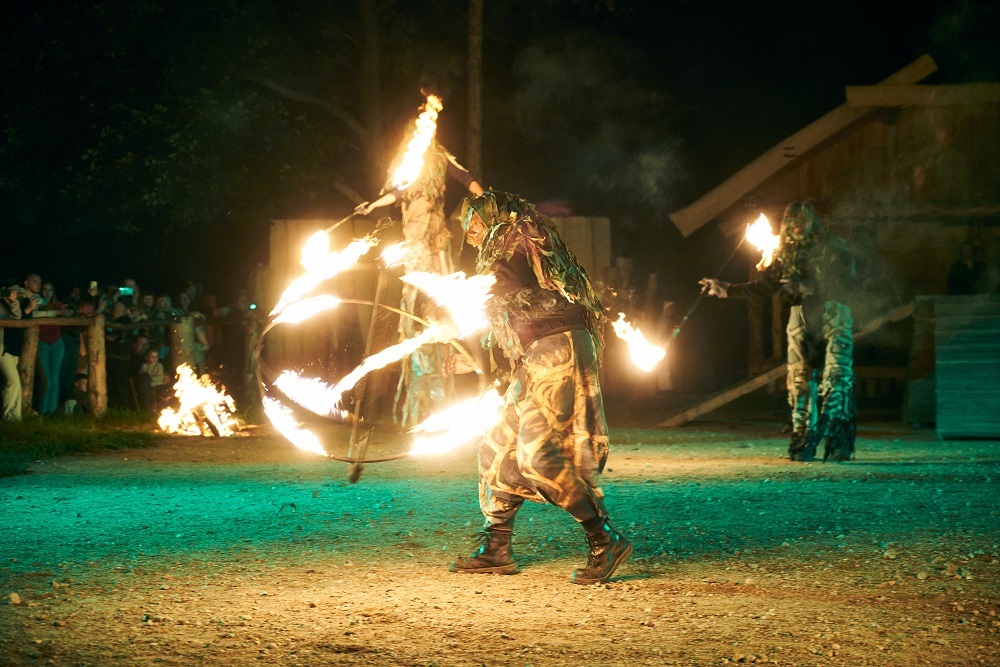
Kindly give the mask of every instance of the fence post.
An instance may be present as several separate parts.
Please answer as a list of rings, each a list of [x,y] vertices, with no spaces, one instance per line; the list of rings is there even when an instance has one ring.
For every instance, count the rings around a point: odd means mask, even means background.
[[[35,371],[39,339],[39,328],[35,326],[29,326],[23,330],[22,348],[18,366],[21,383],[22,397],[22,414],[31,414],[32,406]]]
[[[105,348],[105,319],[103,315],[97,315],[87,329],[88,375],[88,390],[93,416],[98,417],[103,417],[107,411],[106,359]]]
[[[174,367],[169,371],[169,375],[173,376],[182,364],[187,364],[194,369],[193,358],[193,347],[195,343],[194,318],[190,316],[184,316],[178,321],[173,321],[169,324],[171,344],[171,358],[168,362]]]

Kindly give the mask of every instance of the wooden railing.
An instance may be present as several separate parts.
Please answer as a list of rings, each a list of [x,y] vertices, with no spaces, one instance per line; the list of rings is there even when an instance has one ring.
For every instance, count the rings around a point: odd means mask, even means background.
[[[92,317],[39,317],[20,319],[0,319],[0,327],[26,329],[18,365],[22,388],[22,403],[27,409],[32,405],[35,373],[35,361],[37,354],[39,338],[38,326],[86,327],[85,342],[88,360],[88,392],[93,416],[102,417],[107,413],[107,373],[105,341],[105,332],[107,328],[122,330],[161,326],[170,328],[172,359],[174,366],[190,361],[193,335],[193,317],[183,317],[178,320],[146,321],[125,324],[107,321],[103,315]]]

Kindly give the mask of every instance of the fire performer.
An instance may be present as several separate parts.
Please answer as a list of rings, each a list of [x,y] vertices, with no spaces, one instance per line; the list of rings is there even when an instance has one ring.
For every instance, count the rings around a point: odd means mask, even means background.
[[[430,272],[445,274],[452,273],[451,242],[445,216],[445,190],[448,179],[455,180],[475,196],[483,193],[482,187],[451,153],[432,136],[423,156],[423,163],[413,181],[401,181],[399,177],[400,165],[404,164],[411,141],[409,135],[400,148],[381,196],[372,202],[361,202],[354,211],[365,216],[378,208],[401,202],[404,241],[408,242],[408,252],[404,260],[405,273]],[[442,356],[439,346],[428,346],[413,354],[404,364],[400,384],[400,392],[405,388],[406,394],[401,422],[409,427],[426,417],[432,407],[445,399],[445,385],[441,368]],[[413,286],[405,285],[401,307],[408,312],[425,315],[426,306],[418,303],[419,292]],[[423,111],[435,117],[441,107],[440,98],[429,94]],[[401,323],[401,332],[405,338],[413,335],[413,321],[405,318]]]
[[[791,202],[784,212],[775,259],[763,269],[763,276],[758,280],[742,284],[731,284],[707,277],[699,282],[709,296],[747,299],[771,295],[780,290],[791,306],[787,329],[787,384],[793,431],[788,454],[793,461],[814,461],[818,443],[824,443],[824,460],[848,461],[855,451],[856,417],[853,364],[852,311],[846,302],[856,273],[853,256],[845,241],[829,233],[810,202]]]
[[[463,221],[466,242],[479,249],[476,272],[496,276],[488,312],[491,327],[485,343],[498,346],[512,367],[500,422],[481,441],[479,453],[479,502],[485,518],[483,545],[469,557],[456,560],[450,567],[453,572],[512,574],[517,571],[511,544],[515,515],[525,500],[550,503],[568,511],[585,529],[590,552],[587,564],[572,575],[574,584],[605,583],[630,554],[633,546],[610,525],[598,479],[608,457],[608,436],[598,375],[604,317],[600,300],[583,268],[565,245],[551,221],[538,213],[534,205],[515,195],[491,190],[466,201]],[[447,372],[471,371],[469,360],[457,355],[448,358]]]

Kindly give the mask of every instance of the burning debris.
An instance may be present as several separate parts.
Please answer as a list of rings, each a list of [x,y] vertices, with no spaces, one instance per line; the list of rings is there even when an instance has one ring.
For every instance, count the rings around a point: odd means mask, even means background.
[[[198,376],[188,364],[183,364],[177,368],[178,377],[174,387],[174,393],[180,404],[178,408],[168,407],[163,410],[158,419],[158,425],[164,432],[186,435],[210,437],[214,436],[229,437],[241,432],[241,422],[235,415],[235,405],[233,399],[224,392],[217,389],[208,375]]]

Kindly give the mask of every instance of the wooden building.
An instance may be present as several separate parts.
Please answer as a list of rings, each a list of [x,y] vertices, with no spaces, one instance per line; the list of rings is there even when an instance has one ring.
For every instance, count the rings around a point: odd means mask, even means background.
[[[949,266],[958,259],[962,243],[972,242],[988,266],[987,291],[997,291],[1000,250],[1000,84],[924,85],[920,83],[936,71],[936,63],[926,54],[876,85],[846,87],[844,103],[776,145],[696,201],[670,217],[685,238],[710,223],[736,238],[763,212],[776,228],[785,206],[793,200],[812,199],[834,233],[847,239],[859,255],[861,302],[854,310],[858,327],[923,295],[945,294]],[[753,377],[784,361],[784,315],[776,298],[768,310],[759,303],[749,308],[748,373]],[[906,371],[907,350],[887,350],[885,356],[893,362],[864,361],[858,369],[861,387],[878,387],[878,381],[902,382]],[[905,342],[890,341],[891,346],[910,345],[909,335]]]

